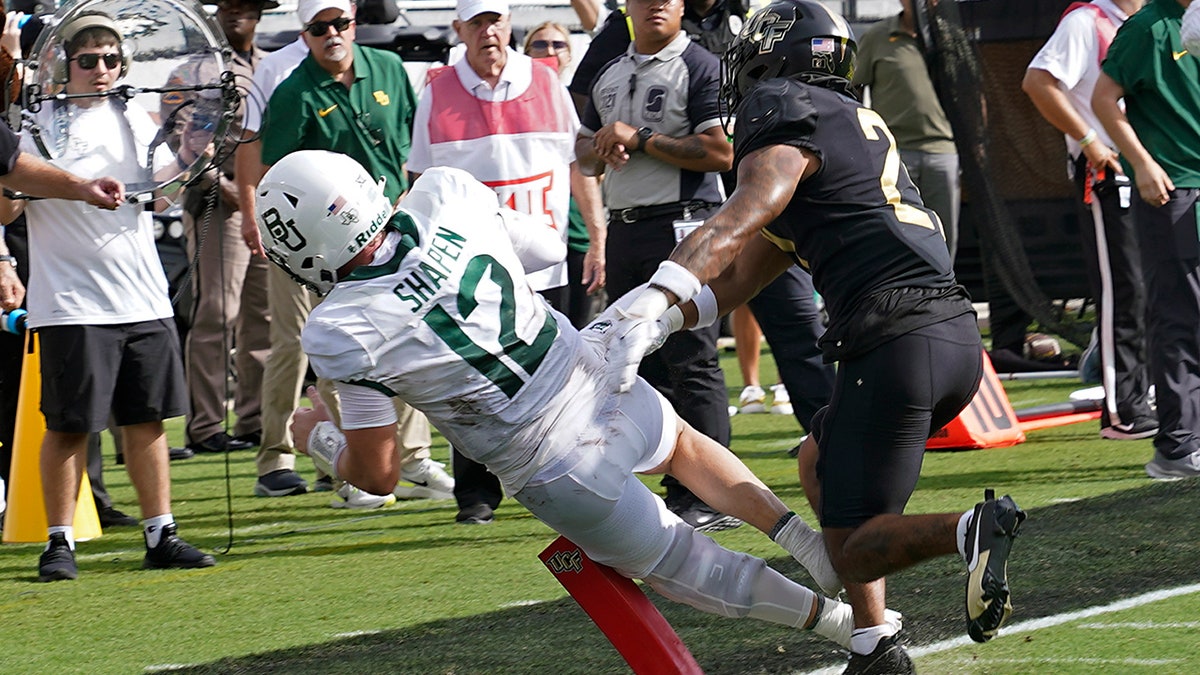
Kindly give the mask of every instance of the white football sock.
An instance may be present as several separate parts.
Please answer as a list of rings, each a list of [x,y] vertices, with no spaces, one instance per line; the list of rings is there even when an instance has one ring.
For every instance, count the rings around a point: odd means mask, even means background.
[[[72,551],[75,551],[75,542],[73,526],[48,526],[48,537],[61,532],[65,537]],[[46,550],[49,550],[49,543],[47,543]]]
[[[149,518],[142,521],[147,548],[155,548],[160,542],[163,528],[175,522],[171,513],[165,514]]]
[[[842,588],[842,584],[830,560],[822,535],[809,526],[805,521],[793,512],[788,512],[772,530],[771,537],[774,541],[787,551],[806,569],[826,595],[836,596]]]
[[[963,513],[958,522],[956,530],[956,540],[958,551],[963,560],[967,562],[966,543],[966,538],[971,519],[974,513],[974,508]]]
[[[894,635],[897,631],[896,627],[889,623],[855,630],[851,634],[851,651],[858,654],[867,655],[874,651],[879,641],[884,638]]]

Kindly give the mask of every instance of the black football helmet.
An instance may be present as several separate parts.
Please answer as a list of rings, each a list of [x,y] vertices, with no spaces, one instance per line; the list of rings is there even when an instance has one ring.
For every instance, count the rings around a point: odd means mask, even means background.
[[[747,21],[722,58],[720,97],[726,113],[732,114],[748,90],[759,81],[777,77],[793,77],[816,84],[835,83],[838,89],[846,89],[853,74],[857,47],[851,30],[845,19],[816,0],[777,0],[757,12]]]

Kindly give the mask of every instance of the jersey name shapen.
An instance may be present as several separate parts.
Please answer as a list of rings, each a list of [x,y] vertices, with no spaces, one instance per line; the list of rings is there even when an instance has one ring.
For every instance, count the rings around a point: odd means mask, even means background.
[[[394,287],[393,292],[400,299],[413,302],[409,310],[417,314],[421,308],[439,289],[451,270],[447,262],[457,260],[464,246],[466,240],[463,236],[440,225],[434,239],[415,270]]]

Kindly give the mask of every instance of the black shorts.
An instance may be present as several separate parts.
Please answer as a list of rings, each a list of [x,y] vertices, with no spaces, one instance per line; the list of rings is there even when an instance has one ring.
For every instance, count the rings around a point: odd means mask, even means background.
[[[814,416],[813,433],[819,448],[817,474],[821,483],[820,521],[823,527],[855,528],[876,515],[902,513],[918,479],[927,438],[956,417],[973,397],[982,376],[982,347],[974,314],[966,314],[913,331],[876,347],[860,357],[840,362],[830,403]]]
[[[66,433],[91,433],[108,427],[110,416],[117,427],[157,421],[186,414],[188,400],[183,370],[180,342],[172,318],[127,324],[50,326],[38,329],[42,384],[41,408],[48,430]]]

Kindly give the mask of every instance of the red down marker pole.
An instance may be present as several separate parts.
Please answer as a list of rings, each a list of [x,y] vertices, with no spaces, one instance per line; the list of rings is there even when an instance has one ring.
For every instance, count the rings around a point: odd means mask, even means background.
[[[538,557],[610,641],[637,675],[703,675],[703,671],[664,617],[632,580],[624,577],[611,568],[592,561],[574,544],[560,535]]]

